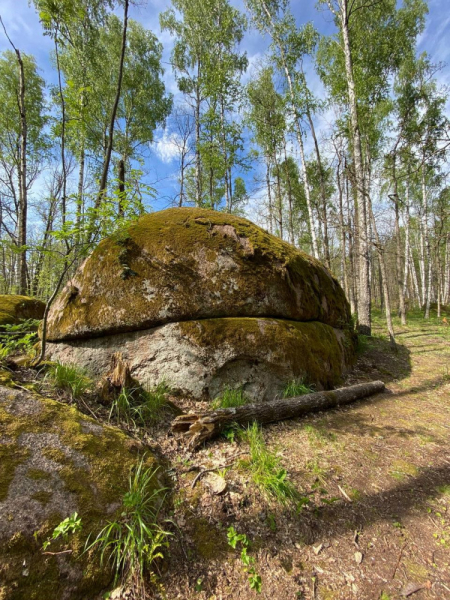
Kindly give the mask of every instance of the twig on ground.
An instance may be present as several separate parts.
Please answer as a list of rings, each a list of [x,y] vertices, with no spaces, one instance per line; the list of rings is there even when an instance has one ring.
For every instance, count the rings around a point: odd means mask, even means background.
[[[392,579],[394,579],[402,558],[403,552],[407,544],[407,542],[405,542],[402,547],[400,551],[398,559],[396,564],[392,575]]]
[[[203,469],[197,474],[192,483],[191,486],[192,490],[194,488],[198,480],[206,473],[215,471],[227,468],[233,466],[235,460],[240,456],[246,454],[248,454],[248,452],[243,452],[239,453],[233,457],[233,461],[224,465],[218,465],[218,466],[207,469]],[[194,470],[192,466],[191,470]]]

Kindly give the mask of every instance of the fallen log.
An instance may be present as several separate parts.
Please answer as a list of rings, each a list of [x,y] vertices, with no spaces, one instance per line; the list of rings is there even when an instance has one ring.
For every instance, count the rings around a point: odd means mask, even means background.
[[[232,408],[218,409],[206,412],[182,414],[174,419],[171,426],[174,433],[182,433],[189,439],[189,445],[195,447],[204,442],[217,436],[226,428],[235,423],[245,426],[253,422],[268,423],[299,417],[307,413],[341,406],[384,391],[386,385],[381,381],[376,381],[351,386],[330,391],[317,392],[286,399],[278,399],[273,401],[257,404],[250,404]]]

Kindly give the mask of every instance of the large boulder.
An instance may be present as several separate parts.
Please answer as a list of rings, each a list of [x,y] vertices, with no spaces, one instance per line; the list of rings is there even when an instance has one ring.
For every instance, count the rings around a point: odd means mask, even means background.
[[[44,314],[45,305],[42,301],[22,295],[0,295],[0,326],[12,324],[20,324],[22,321],[30,319],[42,319]]]
[[[131,364],[133,375],[143,382],[154,384],[164,380],[173,387],[196,397],[212,397],[225,386],[244,387],[251,396],[261,398],[274,393],[290,379],[302,377],[322,388],[335,386],[351,362],[353,354],[353,337],[349,306],[340,284],[321,263],[243,218],[204,209],[180,208],[146,215],[120,233],[100,243],[62,292],[50,311],[48,326],[49,351],[52,359],[77,363],[97,375],[106,369],[114,352],[120,350]]]
[[[138,455],[143,452],[141,445],[116,429],[103,426],[69,406],[20,390],[0,386],[0,600],[7,600],[83,600],[100,598],[113,577],[108,567],[100,568],[98,557],[83,553],[84,544],[89,532],[95,536],[120,507],[123,494],[127,491],[129,470],[138,460]],[[42,545],[59,523],[77,510],[83,526],[80,532],[70,537],[71,553],[49,555],[43,554]],[[55,541],[48,550],[58,552],[65,548]],[[156,463],[152,456],[147,455],[147,465],[152,468]]]

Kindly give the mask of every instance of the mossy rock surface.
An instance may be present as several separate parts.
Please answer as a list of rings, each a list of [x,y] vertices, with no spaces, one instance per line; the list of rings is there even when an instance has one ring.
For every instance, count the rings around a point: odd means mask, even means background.
[[[17,295],[0,295],[0,326],[11,324],[20,324],[22,321],[30,319],[42,319],[44,314],[45,304],[41,301],[27,296]]]
[[[354,336],[351,331],[338,329],[319,322],[303,322],[264,318],[215,318],[172,323],[153,329],[106,336],[89,340],[73,340],[49,344],[48,350],[53,360],[76,364],[90,371],[93,375],[106,372],[110,366],[113,354],[119,350],[130,365],[132,375],[142,383],[151,387],[164,381],[175,391],[200,399],[216,398],[226,387],[241,388],[254,401],[271,400],[291,379],[302,379],[321,389],[329,389],[341,383],[342,376],[350,367],[354,354]]]
[[[107,566],[100,567],[98,554],[82,554],[87,535],[98,533],[107,520],[115,516],[127,487],[130,468],[137,463],[144,450],[140,444],[114,428],[102,426],[71,407],[24,391],[0,387],[0,599],[5,600],[81,600],[101,598],[111,581],[112,575]],[[82,522],[82,530],[66,540],[52,542],[47,550],[54,552],[71,549],[72,553],[53,555],[43,555],[41,546],[59,523],[77,510]],[[148,467],[157,466],[154,458],[147,454]],[[155,486],[162,485],[155,479]]]
[[[147,214],[119,234],[101,242],[56,300],[50,312],[48,326],[48,340],[53,341],[98,337],[117,333],[149,329],[165,323],[221,317],[264,317],[303,321],[315,321],[343,329],[351,324],[349,305],[338,282],[321,263],[245,219],[220,212],[194,208],[180,208]]]

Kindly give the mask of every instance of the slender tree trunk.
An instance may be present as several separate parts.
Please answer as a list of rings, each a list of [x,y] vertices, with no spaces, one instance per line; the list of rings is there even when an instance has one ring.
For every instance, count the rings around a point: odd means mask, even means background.
[[[339,16],[344,45],[344,52],[347,81],[353,155],[355,175],[356,194],[358,205],[359,260],[358,303],[358,317],[360,334],[371,335],[371,297],[369,267],[369,251],[367,235],[368,225],[363,164],[361,139],[358,116],[357,103],[353,73],[352,57],[349,37],[348,14],[348,0],[340,0],[341,9]]]
[[[76,221],[77,237],[77,241],[80,242],[81,237],[80,229],[83,216],[84,212],[84,185],[85,163],[85,146],[84,135],[81,144],[79,162],[78,188],[76,205],[77,207]]]
[[[277,204],[278,212],[279,236],[283,240],[283,214],[282,197],[280,177],[280,173],[279,162],[275,156],[276,179],[277,185],[277,194],[278,200]]]
[[[449,300],[450,290],[450,231],[446,236],[445,260],[444,273],[444,285],[443,302],[446,306]]]
[[[122,34],[122,43],[118,75],[116,94],[109,125],[108,141],[101,179],[99,192],[95,204],[95,208],[98,209],[101,204],[103,198],[106,191],[108,175],[112,152],[115,122],[121,94],[122,83],[126,48],[127,36],[128,18],[129,0],[124,0],[124,16]]]
[[[31,286],[31,292],[34,297],[38,294],[39,282],[40,276],[44,262],[45,255],[45,251],[47,248],[50,237],[51,231],[53,230],[54,212],[57,205],[57,201],[56,198],[52,198],[50,204],[49,212],[48,214],[46,226],[42,242],[42,252],[40,250]]]
[[[355,273],[357,271],[355,263],[356,262],[354,248],[354,240],[353,231],[356,229],[352,227],[352,223],[350,211],[349,179],[347,175],[345,178],[345,189],[347,209],[348,234],[349,252],[349,264],[350,286],[350,303],[352,316],[353,315],[357,314],[358,308],[358,301],[356,279]],[[346,172],[346,164],[345,168],[344,172]]]
[[[20,51],[16,49],[16,53],[19,67],[19,88],[18,93],[20,117],[20,161],[19,184],[20,195],[19,204],[18,227],[18,245],[22,248],[19,255],[18,266],[18,292],[23,295],[27,295],[27,261],[25,248],[27,243],[27,212],[28,208],[27,195],[27,123],[25,101],[25,94],[26,88],[23,62]]]
[[[201,102],[199,82],[200,74],[200,61],[197,65],[196,99],[195,112],[195,125],[196,137],[195,160],[196,191],[196,205],[201,207],[202,199],[202,176],[201,167],[200,144],[200,106]]]
[[[273,227],[273,206],[271,189],[270,176],[270,161],[266,156],[266,181],[268,198],[269,206],[269,230],[272,235],[274,230]]]
[[[341,277],[343,285],[347,298],[350,298],[346,264],[346,236],[344,223],[343,204],[343,194],[340,169],[341,167],[341,161],[339,156],[338,159],[338,164],[336,172],[339,198],[339,225],[341,237]]]
[[[227,160],[228,162],[226,146],[225,129],[224,125],[225,123],[225,116],[223,96],[221,96],[220,100],[221,110],[220,114],[221,118],[221,132],[222,152],[224,160],[225,166],[226,166],[224,175],[225,193],[225,198],[226,202],[227,212],[231,213],[232,206],[232,202],[229,185],[228,179],[228,175]]]
[[[66,123],[66,116],[65,101],[62,86],[62,82],[59,58],[59,45],[58,45],[57,36],[55,39],[55,52],[58,76],[58,89],[61,106],[61,157],[62,179],[62,199],[61,208],[62,216],[61,214],[63,228],[65,224],[67,208],[66,209],[67,195],[67,175],[65,155]],[[58,34],[57,30],[56,37]]]
[[[432,277],[432,266],[430,244],[428,225],[428,204],[425,180],[424,164],[422,164],[422,194],[424,218],[423,225],[424,223],[424,238],[426,251],[427,267],[427,277],[425,301],[425,311],[424,318],[429,320],[430,312],[431,293]]]
[[[396,269],[398,290],[399,302],[399,315],[401,319],[401,324],[406,326],[406,316],[404,294],[402,282],[402,270],[401,247],[401,243],[399,219],[399,204],[398,185],[396,169],[397,147],[396,145],[393,155],[393,165],[392,169],[393,173],[394,189],[394,194],[390,197],[393,199],[395,215],[395,227],[396,249]],[[406,272],[406,258],[405,256],[404,264],[404,268]]]
[[[414,261],[414,257],[413,257],[411,245],[410,246],[409,251],[410,269],[412,278],[413,286],[417,304],[418,308],[423,306],[422,299],[420,293],[419,283],[418,280],[417,273]]]
[[[123,218],[124,214],[125,189],[125,161],[123,157],[119,160],[118,167],[118,190],[119,194],[118,199],[119,197],[118,204],[118,214],[119,218]]]
[[[319,259],[319,254],[317,240],[310,195],[310,188],[307,174],[302,133],[300,125],[297,119],[296,124],[297,138],[299,146],[301,158],[303,177],[305,194],[307,206],[309,222],[309,226],[311,238],[313,255],[317,259]]]
[[[287,160],[286,139],[284,137],[284,145],[285,171],[287,183],[288,193],[288,206],[289,228],[289,240],[291,244],[294,244],[294,237],[293,214],[293,200],[292,189],[289,171]]]
[[[324,175],[319,147],[315,131],[314,125],[309,108],[308,107],[306,112],[310,126],[311,131],[313,138],[319,171],[320,188],[321,192],[323,223],[323,237],[325,256],[325,263],[328,268],[331,269],[331,262],[329,244],[327,216],[327,204],[326,189]]]
[[[384,256],[381,245],[381,241],[378,233],[370,199],[368,199],[367,203],[372,224],[372,228],[376,242],[376,249],[378,256],[381,275],[383,293],[387,326],[391,347],[396,348],[395,336],[392,322],[387,275],[387,271]]]
[[[405,223],[405,250],[403,285],[403,295],[405,311],[405,319],[401,321],[402,325],[406,325],[406,308],[405,299],[407,291],[407,287],[409,266],[410,261],[409,258],[410,236],[410,226],[409,203],[409,182],[408,180],[406,186],[405,209],[404,221]]]

